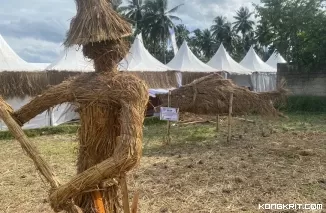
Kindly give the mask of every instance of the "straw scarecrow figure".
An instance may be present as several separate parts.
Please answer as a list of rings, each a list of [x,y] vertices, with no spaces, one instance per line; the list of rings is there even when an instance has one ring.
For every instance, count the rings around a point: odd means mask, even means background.
[[[12,113],[13,118],[21,125],[27,122],[38,114],[54,106],[65,102],[69,102],[77,105],[80,116],[79,143],[79,152],[77,166],[77,175],[71,181],[52,190],[50,194],[50,201],[52,208],[56,211],[67,210],[72,201],[80,211],[87,213],[96,212],[113,213],[120,212],[121,208],[120,190],[121,191],[124,212],[129,212],[128,197],[122,190],[126,188],[124,175],[138,164],[141,156],[142,144],[142,130],[145,110],[148,100],[148,89],[143,81],[132,75],[117,72],[117,64],[127,54],[128,46],[124,38],[131,34],[131,28],[112,8],[111,2],[107,0],[76,0],[77,8],[77,14],[73,19],[65,42],[65,46],[79,45],[83,47],[84,56],[94,61],[96,73],[88,73],[62,83],[49,89],[16,112]]]

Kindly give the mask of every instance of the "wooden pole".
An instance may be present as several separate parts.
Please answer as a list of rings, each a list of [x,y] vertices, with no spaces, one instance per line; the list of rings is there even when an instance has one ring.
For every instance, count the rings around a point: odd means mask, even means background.
[[[227,142],[230,142],[231,140],[231,125],[232,115],[233,99],[233,93],[230,94],[229,104],[229,108],[228,121],[228,133]]]
[[[121,179],[120,177],[120,182],[122,194],[122,201],[123,205],[124,213],[130,213],[129,201],[128,192],[126,176],[126,174],[122,174]]]
[[[167,133],[166,144],[167,144],[169,145],[171,141],[170,132],[171,127],[171,123],[169,120],[167,123]],[[168,98],[168,107],[171,107],[171,92],[169,89]]]
[[[219,109],[219,104],[217,100],[217,108],[216,123],[216,132],[219,132],[220,127],[219,126],[220,122]]]
[[[219,126],[221,125],[219,125],[220,121],[220,117],[219,114],[217,114],[216,119],[216,132],[219,132],[220,128]]]
[[[101,194],[100,191],[96,191],[92,193],[93,198],[96,210],[97,210],[97,213],[105,213],[105,209],[103,199]]]

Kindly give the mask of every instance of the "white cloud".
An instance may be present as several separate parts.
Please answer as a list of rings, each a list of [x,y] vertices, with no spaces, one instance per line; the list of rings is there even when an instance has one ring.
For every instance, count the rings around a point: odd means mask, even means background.
[[[63,40],[71,19],[75,13],[75,4],[73,0],[0,0],[0,34],[2,34],[12,48],[24,59],[31,62],[50,62],[56,59],[62,47],[60,44]],[[259,0],[173,0],[169,0],[169,9],[179,4],[184,4],[178,11],[176,15],[180,17],[185,25],[191,30],[198,28],[208,28],[215,17],[221,15],[226,16],[231,22],[236,10],[241,6],[248,6],[253,9],[252,3],[259,3]]]

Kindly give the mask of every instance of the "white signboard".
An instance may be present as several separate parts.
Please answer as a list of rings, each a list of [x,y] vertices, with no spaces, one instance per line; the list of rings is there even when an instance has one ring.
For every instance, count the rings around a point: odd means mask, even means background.
[[[179,119],[179,109],[177,108],[161,107],[160,110],[160,120],[173,121],[178,121]]]

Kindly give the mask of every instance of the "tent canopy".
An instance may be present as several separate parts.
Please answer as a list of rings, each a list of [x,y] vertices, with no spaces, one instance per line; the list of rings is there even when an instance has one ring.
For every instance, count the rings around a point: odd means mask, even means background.
[[[0,72],[3,71],[36,71],[37,69],[36,67],[20,58],[8,44],[0,34]]]
[[[225,71],[231,74],[245,75],[249,75],[253,73],[252,72],[251,70],[244,67],[238,63],[234,60],[232,58],[227,52],[222,43],[216,53],[207,64],[210,66],[219,70]]]
[[[46,70],[66,71],[77,72],[89,72],[94,71],[94,67],[92,61],[85,58],[82,52],[82,49],[76,46],[75,46],[65,49],[65,50],[58,59],[47,67]]]
[[[189,48],[186,41],[185,40],[179,50],[175,56],[175,57],[166,65],[172,68],[174,70],[184,72],[214,72],[219,71],[207,65],[198,59],[192,52]]]
[[[287,63],[287,62],[280,54],[275,51],[274,52],[267,61],[266,64],[267,64],[272,67],[276,69],[277,69],[277,64],[280,63]]]
[[[33,66],[36,67],[37,72],[38,71],[42,71],[46,69],[50,64],[51,66],[51,63],[29,63]]]
[[[172,69],[162,63],[152,56],[144,46],[142,36],[140,33],[135,39],[127,56],[119,63],[118,68],[119,71],[135,71],[162,72],[167,71]]]
[[[240,63],[240,64],[248,69],[252,70],[256,72],[272,73],[276,73],[276,69],[270,66],[261,60],[261,59],[256,53],[252,46],[244,58]]]

